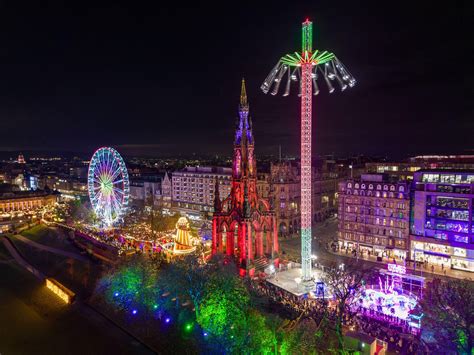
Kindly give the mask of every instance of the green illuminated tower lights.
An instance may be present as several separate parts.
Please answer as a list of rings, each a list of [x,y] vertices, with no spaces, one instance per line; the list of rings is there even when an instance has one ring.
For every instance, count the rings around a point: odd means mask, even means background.
[[[312,222],[311,203],[312,199],[311,182],[311,153],[312,139],[311,135],[312,125],[312,94],[316,95],[320,92],[317,83],[318,75],[322,75],[330,93],[334,92],[332,81],[336,80],[339,84],[342,91],[349,87],[354,86],[356,81],[334,54],[326,51],[312,50],[312,22],[307,19],[302,25],[302,50],[282,57],[267,77],[261,87],[262,91],[267,94],[273,86],[271,94],[276,96],[285,73],[288,75],[283,96],[289,96],[291,81],[299,81],[299,95],[301,99],[301,227],[301,248],[302,280],[305,285],[311,285],[312,276],[311,265],[311,252]]]

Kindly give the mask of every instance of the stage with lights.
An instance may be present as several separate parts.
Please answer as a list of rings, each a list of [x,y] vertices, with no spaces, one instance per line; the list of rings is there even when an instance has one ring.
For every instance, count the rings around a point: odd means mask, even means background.
[[[312,272],[313,279],[310,290],[308,291],[301,282],[302,274],[302,270],[299,266],[282,271],[278,271],[273,275],[266,279],[267,282],[296,296],[299,297],[307,295],[311,298],[320,298],[324,296],[324,298],[332,297],[331,296],[330,292],[325,288],[323,293],[321,288],[317,293],[318,286],[322,287],[322,285],[317,282],[321,282],[324,275],[324,271],[317,269],[313,269]]]

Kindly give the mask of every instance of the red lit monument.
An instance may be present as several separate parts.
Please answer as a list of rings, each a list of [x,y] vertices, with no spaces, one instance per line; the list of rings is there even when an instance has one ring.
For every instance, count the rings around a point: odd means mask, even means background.
[[[254,141],[251,118],[249,116],[249,107],[246,93],[245,82],[243,79],[242,84],[239,109],[239,118],[235,134],[232,177],[232,186],[230,195],[221,202],[217,182],[214,207],[213,226],[212,253],[223,253],[236,259],[242,274],[253,275],[256,270],[261,270],[270,264],[278,265],[278,238],[275,214],[268,201],[258,197],[256,186],[257,182],[256,163],[254,156]]]

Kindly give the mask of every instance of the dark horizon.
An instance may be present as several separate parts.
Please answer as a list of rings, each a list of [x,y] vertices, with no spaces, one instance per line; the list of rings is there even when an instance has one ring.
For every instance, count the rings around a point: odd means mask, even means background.
[[[300,24],[307,16],[314,22],[314,48],[333,51],[358,80],[353,89],[328,95],[323,89],[314,106],[313,154],[388,156],[394,159],[421,154],[455,154],[473,150],[471,136],[474,129],[472,98],[473,73],[466,70],[472,47],[469,17],[474,6],[468,3],[439,7],[433,5],[415,4],[364,8],[352,2],[334,4],[279,6],[239,2],[224,9],[195,5],[183,9],[171,8],[171,4],[150,6],[125,4],[110,6],[45,5],[31,4],[27,7],[5,3],[1,5],[0,86],[0,127],[3,133],[0,151],[66,151],[92,153],[98,146],[111,145],[126,155],[189,156],[193,154],[231,155],[241,77],[246,79],[258,155],[278,155],[278,145],[282,146],[282,155],[299,155],[299,102],[295,91],[287,98],[265,95],[258,89],[268,73],[282,55],[300,49]]]

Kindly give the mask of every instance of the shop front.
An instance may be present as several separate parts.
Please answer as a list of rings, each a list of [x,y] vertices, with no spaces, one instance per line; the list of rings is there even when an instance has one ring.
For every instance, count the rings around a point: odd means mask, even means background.
[[[406,250],[398,249],[393,249],[391,255],[391,257],[397,258],[403,260],[407,258],[407,252]]]
[[[376,246],[374,246],[374,250],[375,256],[379,257],[383,257],[387,256],[387,253],[384,247]]]
[[[444,267],[449,267],[451,264],[451,257],[448,255],[439,254],[427,251],[422,252],[424,253],[417,253],[415,259],[417,261],[427,262],[429,264],[441,266],[444,265]]]
[[[340,240],[339,242],[338,240],[339,248],[342,251],[346,250],[350,252],[355,249],[355,244],[353,242],[343,241]]]
[[[474,272],[474,260],[465,258],[457,257],[452,257],[451,260],[451,265],[453,269],[461,270],[465,271]]]
[[[359,252],[361,256],[369,255],[373,255],[373,247],[371,246],[360,244],[359,245]]]

